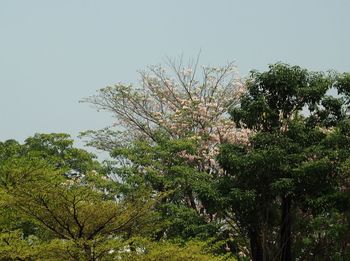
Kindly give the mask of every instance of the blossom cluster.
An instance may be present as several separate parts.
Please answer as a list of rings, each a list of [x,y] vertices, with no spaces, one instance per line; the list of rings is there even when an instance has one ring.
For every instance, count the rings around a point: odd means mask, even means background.
[[[172,63],[170,67],[172,73],[168,73],[165,68],[158,66],[151,67],[148,71],[141,72],[140,86],[136,88],[132,85],[118,84],[101,89],[97,95],[88,98],[88,102],[95,104],[100,109],[107,110],[113,113],[116,119],[115,125],[124,129],[127,136],[133,136],[130,140],[142,137],[152,141],[156,132],[161,131],[165,132],[173,139],[191,138],[197,141],[198,147],[196,155],[183,154],[182,156],[192,162],[197,162],[197,166],[202,170],[218,171],[219,167],[215,159],[218,152],[218,145],[224,142],[241,143],[247,143],[250,134],[248,130],[236,128],[235,124],[229,118],[228,109],[238,105],[240,96],[245,92],[245,88],[235,66],[231,63],[223,67],[201,67],[202,78],[198,79],[199,72],[197,67],[187,68]]]

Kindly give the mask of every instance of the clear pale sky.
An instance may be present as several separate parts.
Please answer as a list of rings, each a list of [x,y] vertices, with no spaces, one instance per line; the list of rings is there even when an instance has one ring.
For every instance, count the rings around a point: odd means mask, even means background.
[[[280,61],[299,65],[312,70],[322,70],[333,69],[340,71],[350,71],[350,0],[250,0],[196,0],[108,0],[0,0],[0,140],[13,138],[21,141],[37,132],[65,132],[75,136],[82,130],[102,128],[112,123],[111,115],[105,112],[98,113],[88,105],[79,103],[80,99],[94,94],[97,89],[118,82],[137,82],[138,76],[136,71],[149,65],[162,63],[166,56],[177,57],[182,54],[186,57],[195,57],[200,50],[202,51],[200,63],[204,65],[223,65],[228,61],[234,60],[243,77],[252,69],[265,70],[268,64]]]

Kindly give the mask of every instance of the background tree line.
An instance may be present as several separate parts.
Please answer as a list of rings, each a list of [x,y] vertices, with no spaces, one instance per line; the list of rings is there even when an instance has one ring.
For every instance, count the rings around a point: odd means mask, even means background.
[[[140,86],[120,84],[103,88],[84,101],[113,114],[115,120],[110,127],[96,131],[87,131],[81,134],[89,145],[109,153],[110,159],[100,163],[90,152],[73,147],[73,142],[67,134],[37,134],[22,143],[12,140],[0,142],[0,260],[330,260],[346,260],[350,258],[349,200],[350,122],[348,111],[350,88],[350,73],[312,72],[300,67],[279,63],[271,65],[266,72],[252,71],[246,79],[240,78],[233,64],[218,68],[198,66],[198,59],[184,68],[183,63],[169,60],[167,68],[156,66],[140,73]]]

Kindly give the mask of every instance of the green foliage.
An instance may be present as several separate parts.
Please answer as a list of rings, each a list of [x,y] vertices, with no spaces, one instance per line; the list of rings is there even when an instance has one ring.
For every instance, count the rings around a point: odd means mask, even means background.
[[[322,98],[331,85],[331,79],[322,73],[316,72],[310,72],[298,66],[291,66],[280,63],[269,65],[269,71],[261,73],[256,71],[251,71],[251,76],[247,82],[248,91],[241,99],[241,104],[240,108],[232,108],[231,113],[234,120],[239,126],[242,124],[252,129],[270,131],[276,128],[282,127],[286,120],[296,113],[302,110],[305,105],[312,106],[316,105]]]
[[[195,241],[191,241],[185,244],[178,244],[166,241],[154,243],[148,242],[142,242],[139,246],[136,242],[136,251],[128,255],[124,260],[147,260],[162,261],[171,260],[178,261],[182,260],[207,261],[218,261],[220,260],[235,261],[236,259],[230,256],[216,255],[210,253],[210,247],[207,242]]]
[[[309,250],[309,257],[318,255],[318,249],[325,248],[329,244],[328,252],[322,251],[327,256],[335,255],[345,257],[348,250],[348,242],[344,247],[332,245],[331,241],[343,239],[347,221],[336,206],[339,202],[339,195],[344,195],[344,178],[348,179],[350,173],[339,168],[346,165],[349,155],[348,128],[344,106],[346,97],[334,97],[324,95],[337,77],[320,73],[310,72],[297,66],[291,66],[279,63],[270,66],[267,72],[252,72],[251,77],[248,81],[248,92],[242,97],[240,107],[232,109],[231,114],[234,121],[239,125],[253,129],[255,133],[246,145],[225,144],[222,148],[218,160],[226,171],[220,188],[226,208],[235,215],[237,221],[243,228],[250,241],[253,260],[280,258],[285,261],[294,258],[306,259],[304,255]],[[346,93],[346,75],[332,86],[338,85],[340,93]],[[325,217],[338,217],[330,222],[342,220],[337,228],[327,225]],[[293,225],[292,220],[308,227],[303,230]],[[313,245],[306,250],[301,247],[308,244]],[[331,238],[329,242],[324,242],[328,235]],[[309,115],[302,115],[308,109]],[[322,241],[316,234],[322,234]],[[296,247],[292,248],[293,241]]]
[[[233,79],[222,79],[232,68],[221,69],[204,69],[205,77],[216,76],[207,79],[207,86],[199,86],[192,71],[182,72],[175,68],[182,85],[165,88],[176,82],[165,79],[162,70],[154,69],[155,78],[145,74],[142,93],[122,85],[102,89],[100,95],[90,100],[102,109],[115,110],[119,120],[130,133],[107,129],[97,132],[89,131],[84,134],[93,137],[90,145],[109,151],[112,159],[101,164],[92,153],[74,147],[72,138],[66,134],[37,134],[29,138],[22,144],[14,140],[0,142],[0,260],[170,260],[350,260],[350,79],[349,74],[311,72],[300,67],[277,63],[264,72],[253,71],[246,82],[247,91],[242,95],[238,107],[236,101],[244,89]],[[231,122],[226,111],[230,106]],[[214,94],[219,83],[219,91]]]
[[[156,198],[152,199],[146,191],[139,191],[135,197],[115,201],[115,190],[111,190],[107,177],[97,172],[92,166],[98,166],[86,152],[65,146],[71,142],[60,135],[59,142],[50,140],[49,144],[39,141],[34,147],[33,139],[28,139],[25,144],[20,145],[11,141],[3,144],[1,152],[5,154],[1,163],[1,228],[1,250],[7,258],[21,258],[39,251],[38,256],[42,255],[39,248],[43,245],[64,253],[56,258],[47,257],[43,260],[96,260],[93,256],[105,255],[108,251],[104,247],[114,240],[113,237],[129,237],[133,235],[141,235],[148,230],[153,219],[152,207]],[[85,166],[78,175],[67,175],[67,170],[79,166]],[[33,237],[38,240],[38,248],[32,241]],[[62,256],[68,254],[73,256],[67,259]],[[75,152],[73,161],[69,152]],[[38,143],[46,146],[37,147]],[[56,151],[56,145],[61,149]],[[14,252],[10,249],[19,249]],[[62,143],[64,148],[58,146]],[[49,149],[53,148],[53,154]],[[71,250],[67,250],[68,245]]]
[[[190,153],[195,150],[196,143],[192,140],[170,140],[160,135],[155,144],[145,141],[137,141],[131,146],[115,149],[113,153],[114,157],[129,161],[131,164],[116,167],[115,173],[123,179],[122,190],[126,193],[131,193],[141,187],[146,186],[157,192],[165,192],[166,194],[157,208],[163,221],[158,222],[164,224],[163,228],[157,233],[159,238],[162,234],[169,238],[191,238],[195,237],[208,238],[216,234],[219,228],[215,222],[209,222],[199,213],[202,211],[195,200],[200,199],[208,214],[214,214],[217,207],[215,203],[217,195],[215,184],[208,173],[199,171],[185,159],[181,156],[185,153]]]

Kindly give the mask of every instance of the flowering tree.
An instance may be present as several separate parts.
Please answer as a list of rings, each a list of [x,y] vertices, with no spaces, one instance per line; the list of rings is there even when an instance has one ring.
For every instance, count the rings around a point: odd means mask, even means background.
[[[116,120],[112,127],[97,131],[89,131],[82,134],[90,138],[89,145],[110,152],[113,157],[120,159],[120,163],[131,162],[131,170],[117,169],[118,180],[122,179],[126,187],[138,187],[140,183],[135,186],[132,182],[139,182],[150,185],[154,191],[159,192],[170,191],[169,197],[163,199],[160,208],[161,217],[169,226],[157,234],[157,238],[174,235],[186,238],[201,235],[219,238],[219,234],[225,233],[231,229],[225,219],[225,214],[219,215],[217,192],[216,194],[217,177],[222,175],[223,171],[216,160],[219,150],[219,145],[224,142],[235,143],[248,143],[249,132],[243,128],[237,128],[234,122],[230,120],[229,110],[237,106],[241,95],[245,92],[245,86],[232,62],[222,67],[200,67],[197,60],[184,67],[181,61],[168,60],[168,66],[164,68],[160,66],[154,66],[145,71],[140,72],[140,86],[126,85],[121,83],[100,89],[96,94],[84,100],[102,110],[111,112]]]
[[[117,121],[113,124],[118,128],[117,132],[109,128],[96,132],[90,131],[83,133],[91,137],[90,144],[100,149],[110,151],[116,147],[137,139],[145,139],[155,143],[157,133],[162,132],[166,133],[170,139],[188,138],[197,141],[198,149],[194,155],[183,151],[182,156],[195,163],[200,171],[218,171],[219,168],[215,160],[218,150],[218,145],[224,141],[235,142],[248,142],[248,131],[236,128],[233,122],[229,120],[228,110],[237,104],[240,96],[245,89],[234,65],[230,63],[222,67],[202,67],[199,74],[198,59],[186,68],[179,62],[168,60],[168,70],[160,66],[150,67],[148,71],[141,72],[140,86],[136,88],[132,85],[118,84],[100,89],[97,94],[83,100],[94,105],[99,109],[112,112]],[[198,80],[201,74],[202,79]]]

